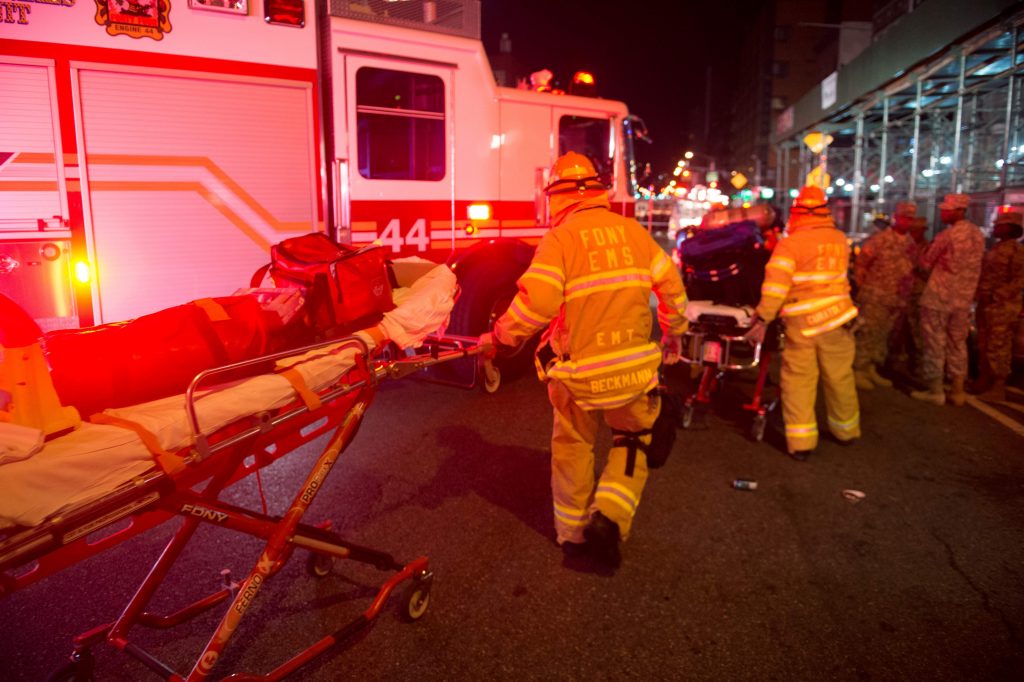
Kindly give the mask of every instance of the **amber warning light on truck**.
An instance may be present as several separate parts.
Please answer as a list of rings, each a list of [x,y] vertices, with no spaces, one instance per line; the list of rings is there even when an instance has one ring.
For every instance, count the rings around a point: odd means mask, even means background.
[[[89,283],[91,277],[89,264],[84,261],[76,261],[74,265],[74,278],[80,283],[85,284]]]
[[[473,203],[468,206],[467,212],[469,220],[474,221],[480,221],[489,220],[491,217],[491,205],[484,203]]]

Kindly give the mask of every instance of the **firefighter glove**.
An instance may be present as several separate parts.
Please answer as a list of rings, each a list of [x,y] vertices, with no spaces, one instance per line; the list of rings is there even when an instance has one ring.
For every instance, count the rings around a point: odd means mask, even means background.
[[[493,360],[497,354],[497,343],[492,332],[486,332],[479,337],[478,345],[480,346],[482,350],[481,355],[488,360]]]
[[[765,337],[766,327],[766,323],[760,318],[755,315],[753,319],[751,328],[745,333],[743,338],[747,341],[753,344],[762,343]]]
[[[682,350],[682,337],[679,335],[666,335],[662,340],[662,360],[665,365],[673,365],[679,362]]]

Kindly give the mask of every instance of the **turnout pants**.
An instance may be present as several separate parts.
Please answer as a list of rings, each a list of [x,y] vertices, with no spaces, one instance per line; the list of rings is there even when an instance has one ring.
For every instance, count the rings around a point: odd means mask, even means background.
[[[782,353],[781,382],[783,413],[787,446],[789,453],[812,450],[817,446],[819,435],[815,412],[815,408],[819,379],[823,385],[829,430],[837,439],[845,441],[861,436],[859,408],[852,367],[856,350],[853,336],[847,328],[839,328],[811,337],[804,337],[798,330],[787,331],[785,346]]]
[[[598,511],[618,525],[622,540],[627,538],[648,474],[646,455],[637,449],[632,472],[627,471],[628,448],[612,447],[595,489],[595,466],[594,445],[601,413],[611,428],[627,431],[639,431],[651,428],[660,410],[660,397],[644,395],[622,407],[600,411],[586,411],[579,407],[563,384],[554,380],[548,383],[548,392],[554,415],[551,445],[552,455],[552,474],[551,478],[554,524],[558,542],[584,542],[583,530],[593,511]],[[650,442],[650,435],[639,438],[644,445]]]

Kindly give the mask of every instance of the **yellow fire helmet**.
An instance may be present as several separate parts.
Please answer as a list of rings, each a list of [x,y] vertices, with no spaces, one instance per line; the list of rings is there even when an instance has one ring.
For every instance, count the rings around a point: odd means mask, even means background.
[[[582,193],[589,190],[605,191],[606,187],[600,180],[592,162],[584,155],[570,151],[558,158],[553,165],[549,175],[549,181],[544,190],[546,194],[557,194],[575,192]]]
[[[824,191],[820,187],[808,185],[801,188],[791,208],[791,214],[804,215],[829,216],[830,212]]]

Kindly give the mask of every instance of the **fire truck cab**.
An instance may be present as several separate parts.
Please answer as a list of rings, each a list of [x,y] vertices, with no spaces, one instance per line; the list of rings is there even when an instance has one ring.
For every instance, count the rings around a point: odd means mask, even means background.
[[[588,154],[607,181],[615,210],[633,215],[631,118],[622,102],[498,87],[479,37],[479,0],[157,0],[148,3],[120,0],[25,3],[26,11],[0,26],[0,291],[28,310],[45,330],[124,320],[197,298],[226,295],[248,285],[250,275],[269,259],[269,246],[285,238],[319,229],[354,245],[381,243],[397,257],[415,255],[454,266],[463,289],[450,328],[456,333],[479,334],[514,296],[514,284],[548,225],[543,187],[552,162],[569,149]]]

